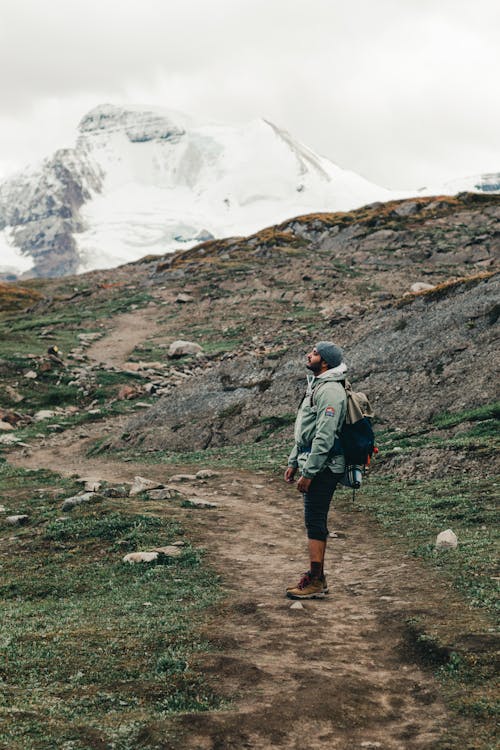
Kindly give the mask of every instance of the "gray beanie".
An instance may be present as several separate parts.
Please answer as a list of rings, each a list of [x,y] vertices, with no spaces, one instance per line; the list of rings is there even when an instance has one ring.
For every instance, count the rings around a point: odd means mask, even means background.
[[[317,343],[315,347],[318,353],[325,362],[332,368],[339,366],[343,360],[343,350],[332,342],[322,341]]]

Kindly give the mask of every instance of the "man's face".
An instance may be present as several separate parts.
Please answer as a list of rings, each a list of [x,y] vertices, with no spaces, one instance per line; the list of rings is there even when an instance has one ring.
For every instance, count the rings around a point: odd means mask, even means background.
[[[307,363],[306,367],[312,372],[316,375],[320,373],[322,368],[322,364],[323,360],[314,347],[312,351],[307,354]]]

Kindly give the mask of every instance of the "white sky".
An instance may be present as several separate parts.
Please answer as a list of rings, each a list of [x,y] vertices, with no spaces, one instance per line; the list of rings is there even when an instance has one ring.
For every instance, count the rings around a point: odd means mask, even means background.
[[[74,142],[77,124],[86,111],[103,102],[160,105],[204,118],[232,122],[264,117],[285,128],[315,151],[385,187],[412,189],[478,173],[500,171],[500,0],[42,0],[0,0],[0,176]]]

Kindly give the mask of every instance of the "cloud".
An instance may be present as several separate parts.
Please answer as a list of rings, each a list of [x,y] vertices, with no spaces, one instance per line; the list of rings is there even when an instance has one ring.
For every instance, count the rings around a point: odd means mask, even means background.
[[[500,19],[500,7],[495,0],[440,0],[377,0],[210,0],[140,0],[49,0],[3,0],[0,12],[0,70],[4,71],[0,107],[0,168],[71,142],[76,124],[85,111],[103,101],[155,104],[182,110],[204,118],[237,121],[263,116],[286,128],[312,148],[342,165],[391,187],[405,187],[476,171],[498,169],[500,103],[496,94],[500,52],[495,35]]]

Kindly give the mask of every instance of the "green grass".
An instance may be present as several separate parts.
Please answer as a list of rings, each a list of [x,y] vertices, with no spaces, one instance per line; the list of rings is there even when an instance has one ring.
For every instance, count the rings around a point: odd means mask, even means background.
[[[496,724],[499,714],[498,692],[495,682],[496,617],[499,601],[499,578],[498,565],[499,541],[498,478],[485,476],[482,480],[463,475],[437,480],[402,480],[386,475],[375,474],[370,476],[357,494],[354,505],[345,493],[338,493],[336,505],[346,512],[366,511],[378,521],[386,532],[396,540],[404,552],[423,561],[461,594],[464,602],[460,614],[449,621],[438,614],[425,612],[407,624],[416,657],[425,667],[433,669],[442,686],[443,696],[451,710],[465,717],[475,737],[474,749],[493,750]],[[458,549],[435,551],[436,534],[451,527],[459,539]],[[472,747],[451,728],[443,748]],[[454,646],[456,640],[465,637],[465,645]],[[466,645],[469,635],[473,638],[472,645]]]
[[[493,419],[499,420],[500,416],[500,402],[490,403],[474,409],[470,409],[458,412],[452,413],[447,412],[438,416],[434,420],[435,426],[441,428],[452,427],[467,421],[479,421]]]
[[[77,491],[76,485],[49,472],[16,469],[1,461],[0,466],[0,492],[8,513],[29,513],[30,525],[17,528],[3,526],[0,533],[2,624],[1,637],[3,690],[0,699],[0,746],[15,750],[65,748],[85,750],[91,747],[136,747],[138,728],[161,727],[165,742],[173,731],[171,718],[178,712],[214,710],[222,704],[197,668],[197,658],[212,647],[201,634],[207,611],[219,597],[218,577],[203,563],[203,553],[190,545],[179,522],[134,508],[132,501],[108,500],[61,514],[61,500]],[[167,544],[177,540],[185,541],[181,558],[160,558],[157,564],[126,565],[121,558],[128,552]],[[164,747],[159,743],[143,747]]]

